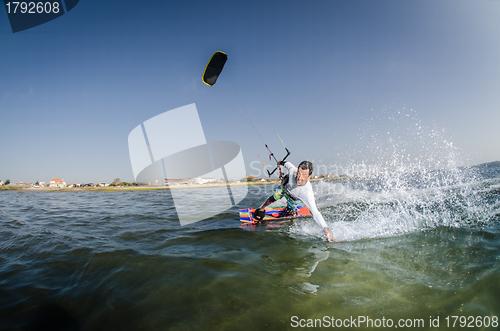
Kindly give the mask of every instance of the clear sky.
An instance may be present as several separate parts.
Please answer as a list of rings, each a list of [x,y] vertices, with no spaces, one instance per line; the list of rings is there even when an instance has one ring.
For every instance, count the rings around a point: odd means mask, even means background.
[[[59,176],[67,182],[109,182],[117,177],[129,181],[134,181],[128,150],[127,136],[137,125],[163,112],[196,102],[207,141],[233,141],[241,145],[249,174],[257,175],[257,152],[266,160],[267,154],[261,136],[277,155],[285,154],[275,129],[292,153],[291,160],[296,163],[304,159],[313,160],[316,164],[383,163],[390,154],[411,152],[413,159],[432,159],[451,145],[465,163],[474,164],[500,160],[499,128],[500,114],[500,1],[440,0],[213,1],[118,1],[81,0],[75,8],[59,18],[29,30],[12,34],[5,8],[0,8],[0,179],[25,182],[46,181]],[[228,62],[217,84],[209,88],[200,81],[203,70],[212,53],[218,50],[228,53]]]

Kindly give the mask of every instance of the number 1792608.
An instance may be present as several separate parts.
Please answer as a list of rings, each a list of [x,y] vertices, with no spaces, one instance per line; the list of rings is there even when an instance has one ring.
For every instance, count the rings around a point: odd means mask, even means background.
[[[59,2],[36,2],[38,3],[32,2],[7,2],[6,5],[8,14],[13,13],[17,13],[19,12],[23,14],[40,14],[44,13],[48,14],[52,13],[56,14],[60,12],[61,8]]]

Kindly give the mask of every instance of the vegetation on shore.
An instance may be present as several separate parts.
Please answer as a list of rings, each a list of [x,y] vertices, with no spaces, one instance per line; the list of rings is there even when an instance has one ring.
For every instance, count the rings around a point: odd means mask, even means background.
[[[186,184],[182,185],[170,185],[163,186],[143,185],[136,183],[121,182],[118,178],[113,182],[105,187],[98,184],[94,186],[86,185],[78,187],[71,186],[65,187],[54,187],[46,186],[42,187],[34,186],[7,185],[11,183],[8,179],[3,185],[0,185],[0,191],[41,192],[105,192],[128,191],[144,191],[159,190],[182,189],[204,188],[217,187],[226,187],[225,183]],[[245,180],[243,180],[239,183],[230,183],[231,186],[252,185],[273,185],[281,183],[279,179],[269,180],[263,181],[254,177],[250,177]],[[334,178],[323,177],[319,178],[311,179],[311,181],[318,181],[322,180],[329,181],[350,178],[348,177],[336,177]]]
[[[33,187],[11,186],[0,186],[0,191],[18,191],[41,192],[105,192],[128,191],[143,191],[158,190],[181,189],[203,188],[218,187],[223,187],[227,185],[223,184],[210,184],[188,185],[164,186],[135,185],[129,184],[131,185],[116,186],[118,185],[100,186],[70,187],[59,188],[53,187],[41,187],[37,188]],[[242,183],[239,185],[267,185],[280,183],[277,181],[272,181],[270,182],[254,182]]]

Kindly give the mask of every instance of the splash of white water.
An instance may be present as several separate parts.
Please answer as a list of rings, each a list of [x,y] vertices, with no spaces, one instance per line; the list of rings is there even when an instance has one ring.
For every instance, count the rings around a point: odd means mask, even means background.
[[[486,203],[480,191],[482,180],[477,174],[474,167],[466,167],[467,159],[463,157],[443,130],[432,129],[427,131],[420,121],[401,113],[404,120],[397,116],[391,119],[395,128],[385,138],[372,133],[366,148],[377,152],[367,156],[367,161],[357,167],[330,167],[342,170],[350,179],[330,181],[324,181],[314,184],[315,194],[322,212],[329,225],[338,240],[345,241],[393,236],[410,232],[433,229],[439,226],[459,227],[484,225],[492,216],[492,207]],[[293,235],[323,237],[322,231],[312,222],[299,222],[287,230]]]

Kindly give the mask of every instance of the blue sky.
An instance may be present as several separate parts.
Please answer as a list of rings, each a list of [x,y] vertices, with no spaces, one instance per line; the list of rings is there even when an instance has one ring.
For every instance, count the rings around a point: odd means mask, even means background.
[[[260,135],[278,155],[284,152],[275,129],[292,152],[291,160],[296,163],[307,158],[319,165],[384,164],[392,153],[412,154],[411,162],[458,155],[460,162],[471,164],[500,160],[498,130],[500,112],[500,1],[387,0],[311,1],[178,1],[135,2],[82,0],[74,9],[57,19],[29,30],[12,34],[6,12],[0,9],[0,89],[1,139],[0,179],[25,182],[46,181],[59,176],[69,182],[110,182],[116,177],[133,182],[127,142],[128,135],[137,125],[163,112],[192,103],[196,103],[207,141],[234,141],[242,147],[249,174],[256,175],[256,151],[263,159],[267,157]],[[210,88],[200,81],[204,66],[216,50],[226,51],[229,59],[217,84]]]

